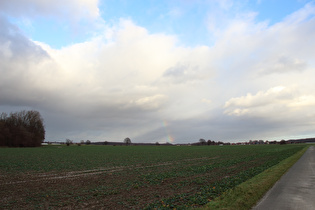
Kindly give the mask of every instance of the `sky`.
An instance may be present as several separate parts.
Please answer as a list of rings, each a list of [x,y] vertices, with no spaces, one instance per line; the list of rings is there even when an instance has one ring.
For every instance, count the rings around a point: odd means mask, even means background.
[[[189,143],[197,142],[201,139],[228,142],[255,140],[276,140],[315,137],[315,11],[315,1],[305,0],[113,0],[23,0],[0,0],[0,112],[13,112],[23,110],[36,110],[40,112],[44,120],[46,131],[46,141],[84,140],[99,141],[122,141],[128,136],[132,142]]]

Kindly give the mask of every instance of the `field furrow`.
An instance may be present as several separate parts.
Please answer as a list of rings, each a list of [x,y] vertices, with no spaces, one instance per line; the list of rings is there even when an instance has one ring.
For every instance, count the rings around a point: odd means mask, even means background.
[[[134,208],[138,209],[171,208],[184,208],[201,206],[219,196],[227,190],[247,180],[301,150],[306,145],[261,145],[259,146],[222,146],[179,147],[167,146],[163,147],[153,146],[124,146],[120,147],[106,146],[57,147],[51,146],[29,149],[1,148],[0,179],[0,195],[2,199],[0,203],[0,209],[38,208],[65,209],[73,208],[78,209],[94,208],[99,209],[125,209]]]

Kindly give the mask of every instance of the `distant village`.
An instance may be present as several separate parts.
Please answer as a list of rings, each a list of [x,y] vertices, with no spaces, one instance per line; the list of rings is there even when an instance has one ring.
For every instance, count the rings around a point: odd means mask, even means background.
[[[254,140],[235,142],[232,143],[228,142],[216,141],[200,139],[198,142],[181,144],[172,144],[168,142],[164,143],[158,143],[160,142],[152,143],[139,143],[133,142],[128,138],[127,138],[122,142],[112,142],[108,141],[100,142],[93,142],[89,140],[84,141],[84,140],[79,141],[81,142],[75,142],[71,140],[67,139],[65,140],[67,141],[56,141],[54,142],[46,141],[42,144],[44,145],[59,144],[65,144],[69,146],[72,145],[79,145],[77,146],[86,145],[100,145],[121,146],[128,145],[128,146],[132,145],[133,146],[210,146],[217,145],[221,146],[228,145],[253,145],[274,144],[290,144],[311,143],[315,143],[315,138],[295,139],[276,141],[277,140],[268,141],[270,140],[263,141],[265,140]]]

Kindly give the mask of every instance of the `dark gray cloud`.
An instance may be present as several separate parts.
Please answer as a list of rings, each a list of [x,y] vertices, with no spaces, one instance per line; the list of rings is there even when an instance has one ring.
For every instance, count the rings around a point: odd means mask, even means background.
[[[170,121],[165,125],[161,125],[154,130],[148,132],[140,136],[136,136],[137,141],[150,142],[154,143],[160,139],[165,142],[170,142],[170,138],[175,138],[175,142],[189,143],[198,142],[200,138],[208,140],[221,141],[227,142],[244,141],[261,139],[268,140],[272,140],[273,139],[278,140],[286,136],[294,135],[295,131],[289,132],[283,128],[288,128],[291,126],[285,123],[279,126],[279,122],[274,122],[268,119],[251,117],[244,117],[240,118],[232,116],[223,115],[223,110],[217,109],[217,115],[205,119],[204,117],[199,119],[197,118],[175,121]],[[209,113],[205,113],[205,115],[214,115]]]
[[[37,104],[44,98],[39,87],[34,86],[33,82],[37,80],[34,76],[38,77],[31,73],[30,69],[39,67],[36,66],[43,62],[50,59],[48,54],[40,47],[23,35],[23,34],[16,26],[9,23],[7,19],[0,15],[0,26],[2,30],[0,32],[0,74],[2,75],[0,79],[0,105],[17,105],[24,106]]]

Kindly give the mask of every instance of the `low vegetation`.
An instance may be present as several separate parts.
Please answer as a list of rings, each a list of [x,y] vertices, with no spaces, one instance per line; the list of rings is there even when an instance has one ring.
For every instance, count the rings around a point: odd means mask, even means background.
[[[8,209],[15,208],[95,208],[118,209],[134,208],[139,209],[160,209],[201,207],[214,200],[236,187],[302,150],[306,145],[300,144],[298,145],[216,146],[206,147],[172,146],[157,147],[153,146],[82,146],[78,147],[56,146],[47,146],[39,148],[1,148],[0,155],[0,195],[2,199],[0,203],[0,208]]]

